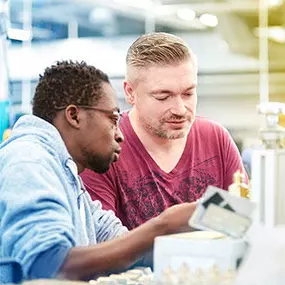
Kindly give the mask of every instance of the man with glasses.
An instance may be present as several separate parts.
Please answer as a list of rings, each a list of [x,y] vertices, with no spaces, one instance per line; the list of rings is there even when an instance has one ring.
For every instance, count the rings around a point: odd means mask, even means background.
[[[86,168],[101,173],[107,171],[112,163],[118,159],[121,149],[120,144],[124,141],[119,126],[120,114],[113,89],[106,74],[99,70],[84,63],[62,61],[46,69],[36,88],[33,104],[33,115],[22,116],[16,123],[10,136],[0,147],[0,259],[7,258],[17,261],[22,265],[24,279],[49,278],[87,279],[105,273],[126,269],[142,257],[144,253],[151,249],[156,236],[175,232],[185,227],[196,205],[188,203],[170,208],[157,217],[130,232],[124,227],[112,211],[102,210],[100,202],[91,200],[78,175]]]

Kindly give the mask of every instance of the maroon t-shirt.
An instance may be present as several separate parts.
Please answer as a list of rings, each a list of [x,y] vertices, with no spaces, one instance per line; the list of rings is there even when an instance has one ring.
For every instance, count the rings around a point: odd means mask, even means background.
[[[145,149],[132,127],[128,115],[124,114],[120,128],[125,138],[119,161],[113,163],[109,171],[102,175],[86,169],[81,175],[85,185],[93,200],[101,200],[104,209],[111,210],[121,219],[122,223],[130,229],[134,228],[160,213],[170,206],[184,202],[190,202],[195,201],[202,196],[208,185],[213,185],[226,190],[232,182],[234,173],[238,170],[244,171],[238,149],[226,129],[219,124],[201,117],[197,117],[188,135],[186,146],[182,155],[175,168],[169,173],[164,172],[156,163]]]

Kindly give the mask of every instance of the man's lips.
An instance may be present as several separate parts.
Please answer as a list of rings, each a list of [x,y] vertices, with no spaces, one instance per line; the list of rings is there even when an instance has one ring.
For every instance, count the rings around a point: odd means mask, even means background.
[[[118,160],[119,159],[120,151],[121,153],[121,148],[116,150],[115,149],[114,156],[114,162]]]
[[[171,127],[173,129],[182,129],[184,128],[187,121],[188,120],[169,120],[165,122],[169,125],[167,126]]]
[[[168,122],[167,120],[167,123],[176,124],[181,124],[186,122],[186,120],[182,120],[178,121],[177,120],[173,121],[169,120]]]

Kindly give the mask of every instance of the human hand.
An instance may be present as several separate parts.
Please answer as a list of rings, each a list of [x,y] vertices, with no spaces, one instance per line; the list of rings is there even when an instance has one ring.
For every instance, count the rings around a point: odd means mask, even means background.
[[[191,229],[188,224],[188,222],[190,218],[195,210],[198,203],[197,200],[196,202],[188,203],[184,203],[177,205],[175,205],[167,209],[158,216],[159,220],[166,226],[168,234],[172,233],[179,232],[187,230],[190,231]]]

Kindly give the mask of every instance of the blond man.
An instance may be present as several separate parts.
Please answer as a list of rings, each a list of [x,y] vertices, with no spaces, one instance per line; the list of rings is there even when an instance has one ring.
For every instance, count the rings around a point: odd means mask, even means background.
[[[196,116],[197,94],[197,59],[186,43],[179,37],[164,33],[153,33],[139,37],[129,48],[126,59],[127,71],[124,83],[124,88],[127,101],[132,106],[131,110],[123,115],[120,127],[125,139],[122,148],[120,160],[112,166],[107,173],[102,175],[93,173],[87,170],[82,175],[86,187],[93,199],[99,199],[102,203],[104,208],[113,210],[122,221],[124,225],[131,229],[143,223],[172,205],[184,202],[193,202],[201,197],[209,184],[225,189],[232,183],[233,174],[238,170],[244,171],[238,150],[228,132],[218,123]]]

